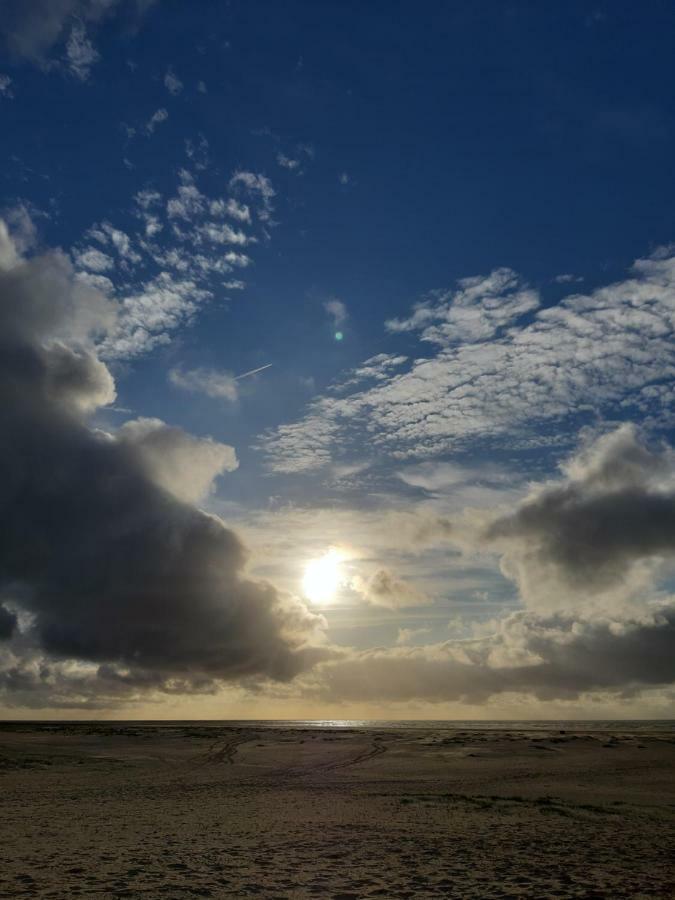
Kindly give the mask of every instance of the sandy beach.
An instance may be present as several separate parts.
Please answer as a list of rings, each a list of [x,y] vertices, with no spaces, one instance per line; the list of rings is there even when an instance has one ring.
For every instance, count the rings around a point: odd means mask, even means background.
[[[4,724],[0,730],[1,836],[0,897],[260,897],[264,898],[561,897],[675,897],[675,870],[670,854],[675,841],[675,731],[666,729],[633,731],[416,728],[341,728],[128,724]]]

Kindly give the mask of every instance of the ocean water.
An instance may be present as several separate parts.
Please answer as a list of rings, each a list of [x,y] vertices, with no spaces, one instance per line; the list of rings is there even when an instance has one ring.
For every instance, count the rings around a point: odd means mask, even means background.
[[[229,728],[348,730],[426,730],[459,732],[464,731],[549,731],[553,730],[576,731],[624,731],[667,732],[675,730],[675,719],[641,720],[616,719],[610,720],[403,720],[357,719],[303,719],[281,720],[83,720],[35,721],[34,725],[94,725],[167,728]],[[30,724],[24,720],[22,724]]]

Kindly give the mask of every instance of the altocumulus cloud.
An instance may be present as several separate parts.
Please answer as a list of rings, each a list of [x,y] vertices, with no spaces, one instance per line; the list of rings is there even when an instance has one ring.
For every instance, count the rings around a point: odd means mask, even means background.
[[[557,427],[576,414],[643,418],[647,414],[665,424],[672,423],[672,392],[670,381],[675,363],[673,328],[675,316],[675,253],[664,247],[647,258],[635,261],[627,278],[585,294],[572,293],[555,306],[542,307],[539,295],[509,269],[499,269],[486,276],[460,280],[456,290],[436,292],[415,306],[409,318],[388,320],[388,331],[414,333],[430,353],[392,371],[370,360],[362,367],[365,383],[355,386],[353,372],[330,392],[312,400],[303,418],[262,435],[261,445],[274,472],[295,472],[322,468],[335,460],[351,442],[366,439],[391,459],[423,459],[470,448],[478,444],[514,448],[557,442],[570,429]]]
[[[115,397],[114,380],[95,347],[115,326],[117,306],[91,286],[77,279],[67,258],[58,251],[26,258],[18,252],[4,224],[0,223],[0,396],[3,420],[0,436],[0,496],[4,523],[0,536],[0,686],[19,703],[76,705],[145,690],[214,690],[224,680],[248,676],[286,680],[311,665],[326,652],[309,643],[320,621],[296,600],[266,583],[245,577],[246,551],[237,536],[216,517],[200,511],[191,502],[208,491],[213,478],[237,465],[233,448],[192,437],[149,418],[130,423],[112,435],[89,427],[88,416]]]

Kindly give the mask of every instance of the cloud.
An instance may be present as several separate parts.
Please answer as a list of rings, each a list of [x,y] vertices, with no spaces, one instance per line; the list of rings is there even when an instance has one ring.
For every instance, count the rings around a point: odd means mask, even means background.
[[[544,618],[521,612],[505,617],[489,637],[424,645],[346,653],[341,659],[321,664],[317,670],[300,678],[305,695],[328,701],[412,701],[481,703],[503,694],[526,694],[548,702],[555,699],[576,700],[588,693],[606,691],[630,697],[649,687],[665,685],[675,682],[675,605],[641,618],[627,621],[600,620],[585,622],[563,616]]]
[[[492,337],[525,314],[537,308],[540,302],[538,294],[521,281],[515,272],[507,268],[494,270],[488,277],[475,277],[460,279],[458,291],[434,291],[428,298],[415,305],[413,313],[408,319],[390,319],[384,324],[390,332],[419,331],[421,340],[444,345],[469,341],[477,341]]]
[[[280,167],[285,168],[291,171],[296,171],[299,173],[301,162],[297,159],[291,158],[280,152],[277,155],[277,161]]]
[[[17,623],[16,615],[3,606],[0,605],[0,640],[7,640],[13,636]]]
[[[89,78],[91,68],[100,58],[98,53],[87,36],[84,26],[80,23],[76,23],[72,28],[66,46],[66,58],[70,72],[82,82]]]
[[[148,478],[180,500],[189,503],[197,503],[205,499],[213,489],[215,479],[225,472],[234,471],[238,465],[236,454],[231,446],[217,442],[210,438],[197,438],[176,427],[169,426],[159,419],[140,418],[124,423],[115,435],[119,443],[133,447],[144,464]]]
[[[174,96],[180,93],[183,89],[183,82],[178,78],[170,67],[169,67],[164,77],[164,84],[168,91]]]
[[[11,57],[31,62],[45,69],[53,68],[59,64],[50,57],[51,50],[65,42],[65,57],[67,66],[71,73],[84,81],[89,75],[90,68],[100,57],[87,35],[87,29],[94,30],[106,20],[116,15],[122,8],[138,20],[153,4],[153,0],[137,0],[132,4],[124,4],[119,0],[5,0],[0,13],[0,35]]]
[[[509,270],[501,269],[484,278],[464,279],[457,290],[420,303],[408,318],[389,321],[390,330],[417,333],[422,341],[434,348],[432,356],[415,359],[408,368],[364,388],[350,390],[350,373],[326,395],[313,399],[304,417],[263,436],[260,445],[267,453],[271,470],[298,471],[328,464],[346,446],[365,439],[382,454],[394,459],[423,459],[480,446],[505,448],[534,447],[565,441],[569,430],[555,425],[598,415],[627,417],[650,416],[654,421],[673,422],[672,393],[668,384],[675,372],[674,312],[675,308],[675,256],[667,247],[634,264],[629,278],[584,294],[570,294],[555,306],[537,307],[538,296]]]
[[[273,201],[276,193],[269,178],[265,175],[243,170],[237,170],[231,178],[229,184],[230,190],[241,192],[248,196],[257,200],[259,204],[257,214],[261,221],[271,222],[271,215],[273,211]]]
[[[351,588],[368,602],[373,605],[393,609],[427,605],[432,602],[426,595],[405,581],[395,576],[388,569],[380,568],[368,577],[356,576],[351,581]]]
[[[258,243],[257,236],[223,222],[224,215],[252,226],[250,208],[232,197],[208,197],[198,186],[192,172],[181,168],[175,195],[167,197],[149,186],[134,194],[131,213],[140,223],[140,229],[124,231],[106,220],[95,224],[85,232],[83,243],[72,254],[81,271],[78,278],[121,300],[116,330],[107,334],[99,352],[107,359],[133,358],[169,342],[176,330],[193,322],[201,306],[214,296],[214,275],[227,291],[242,290],[247,286],[240,278],[232,277],[237,269],[249,267],[253,259],[240,249]]]
[[[210,397],[235,402],[238,398],[239,388],[237,380],[231,373],[207,368],[200,368],[189,370],[174,368],[169,371],[168,379],[173,385],[183,390],[198,393],[202,393]]]
[[[11,87],[12,83],[12,79],[8,76],[0,73],[0,98],[12,99],[15,96]]]
[[[565,480],[536,488],[515,510],[492,521],[484,531],[485,538],[504,549],[503,571],[517,582],[525,602],[538,608],[555,606],[568,610],[581,605],[587,610],[598,604],[615,610],[637,593],[641,599],[648,590],[653,568],[660,558],[675,556],[675,453],[668,447],[653,451],[640,441],[636,430],[631,424],[625,424],[586,446],[564,466]]]
[[[221,199],[213,201],[210,205],[210,211],[212,215],[217,216],[227,215],[235,219],[240,222],[247,224],[251,224],[251,216],[249,207],[245,204],[239,203],[235,198],[228,198],[227,201]]]
[[[110,270],[114,268],[114,261],[110,256],[95,248],[90,247],[74,254],[75,261],[77,266],[96,273],[102,273]]]
[[[583,282],[583,277],[577,276],[573,274],[568,273],[564,273],[558,275],[554,277],[553,282],[560,284],[565,284],[577,282]]]
[[[157,126],[158,125],[164,122],[168,119],[168,111],[164,108],[158,108],[146,123],[144,127],[145,132],[149,135],[153,134]]]
[[[334,327],[337,328],[344,324],[348,317],[348,312],[345,304],[337,298],[333,298],[323,303],[325,312],[331,317]]]
[[[398,472],[398,477],[405,483],[411,486],[420,488],[431,493],[453,490],[471,484],[477,484],[500,487],[506,485],[512,486],[518,479],[516,474],[500,468],[492,464],[480,464],[469,466],[447,461],[425,462],[408,466]]]
[[[106,335],[100,346],[100,356],[109,359],[132,358],[148,352],[157,346],[168,343],[170,334],[181,326],[190,324],[202,303],[210,299],[213,295],[210,291],[200,288],[193,279],[175,277],[169,272],[163,272],[140,286],[140,290],[123,298],[116,328]]]
[[[399,628],[396,641],[397,645],[404,645],[412,643],[418,638],[424,637],[432,632],[430,628],[418,628],[414,629],[410,628]]]
[[[21,611],[19,634],[10,640],[0,662],[0,683],[6,690],[37,691],[47,703],[51,690],[67,694],[69,682],[81,693],[146,691],[211,690],[222,681],[246,676],[287,680],[329,652],[309,644],[320,620],[296,599],[244,574],[247,554],[239,538],[218,519],[186,501],[207,490],[215,475],[236,465],[233,449],[206,439],[197,440],[156,420],[137,420],[111,435],[89,427],[87,416],[116,397],[113,377],[96,352],[96,342],[116,327],[117,303],[77,280],[68,259],[57,251],[22,259],[4,228],[0,231],[0,395],[3,411],[3,434],[12,438],[0,442],[0,500],[6,525],[0,536],[0,591],[5,609]]]

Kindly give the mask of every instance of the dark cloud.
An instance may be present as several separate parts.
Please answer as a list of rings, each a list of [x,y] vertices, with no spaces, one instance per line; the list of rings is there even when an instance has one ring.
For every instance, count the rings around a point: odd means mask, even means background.
[[[214,476],[236,464],[232,449],[212,441],[192,438],[155,420],[141,420],[113,436],[90,428],[86,416],[114,398],[114,382],[106,366],[98,359],[91,335],[102,335],[114,323],[115,311],[110,302],[75,278],[67,260],[57,252],[25,260],[18,258],[4,229],[0,230],[0,382],[0,503],[4,519],[0,535],[0,593],[32,615],[21,637],[23,649],[29,641],[53,660],[70,659],[101,664],[94,676],[121,691],[138,685],[169,689],[176,683],[201,690],[219,680],[251,676],[290,679],[324,654],[307,643],[319,619],[297,600],[243,574],[247,553],[236,535],[219,521],[184,500],[203,492]],[[36,678],[14,664],[4,675],[29,683]],[[44,687],[51,683],[48,677],[37,681]]]
[[[486,531],[486,538],[504,542],[522,574],[528,568],[533,576],[547,578],[544,569],[553,570],[553,574],[571,587],[583,587],[584,591],[610,588],[622,582],[636,562],[653,556],[674,554],[675,550],[675,488],[673,454],[668,448],[654,453],[643,445],[632,427],[625,425],[598,440],[568,464],[566,481],[537,491],[514,512],[491,523]]]
[[[640,620],[622,621],[601,620],[585,622],[559,616],[544,618],[528,613],[515,613],[500,622],[493,634],[484,638],[443,643],[420,647],[370,650],[321,665],[317,674],[310,676],[310,690],[327,700],[392,701],[424,700],[433,702],[454,701],[481,703],[494,696],[509,693],[528,694],[541,700],[574,699],[587,692],[608,691],[630,696],[646,688],[669,684],[675,680],[675,607],[670,606]]]
[[[328,699],[408,701],[412,700],[481,702],[504,693],[528,694],[541,700],[572,699],[594,691],[632,695],[646,688],[666,686],[675,682],[675,606],[672,599],[664,600],[655,579],[660,558],[675,553],[675,455],[670,447],[648,448],[631,425],[623,425],[586,446],[563,467],[564,479],[535,488],[515,510],[484,525],[477,544],[484,549],[485,542],[503,553],[502,571],[516,582],[527,608],[493,624],[490,634],[419,647],[369,650],[326,663],[305,678],[315,691]],[[466,539],[466,546],[475,549],[472,537]]]
[[[17,622],[14,614],[3,606],[0,606],[0,640],[5,640],[10,638],[14,632]]]

